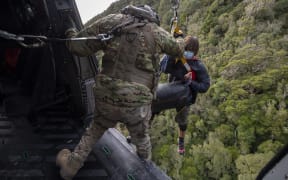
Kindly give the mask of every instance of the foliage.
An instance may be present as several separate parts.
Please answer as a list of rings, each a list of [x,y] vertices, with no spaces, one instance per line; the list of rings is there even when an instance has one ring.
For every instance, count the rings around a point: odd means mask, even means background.
[[[232,156],[228,149],[226,149],[223,143],[217,139],[213,133],[209,133],[208,139],[202,144],[204,145],[193,145],[191,151],[192,151],[192,155],[194,162],[199,174],[199,177],[201,177],[201,179],[209,178],[210,179],[220,179],[224,177],[231,177],[231,173],[230,173],[233,168],[232,160]]]
[[[274,153],[269,152],[267,153],[257,153],[253,154],[241,155],[239,157],[236,161],[236,166],[239,172],[238,177],[239,180],[254,180],[258,174],[264,164],[265,164],[272,158],[273,154]]]

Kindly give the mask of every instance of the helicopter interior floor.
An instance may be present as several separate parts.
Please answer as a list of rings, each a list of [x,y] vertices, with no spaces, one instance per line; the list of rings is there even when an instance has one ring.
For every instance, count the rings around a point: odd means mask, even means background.
[[[4,177],[5,180],[20,180],[35,179],[39,180],[43,179],[48,180],[52,179],[55,180],[60,179],[59,174],[59,170],[55,165],[55,158],[58,151],[63,148],[72,149],[79,140],[81,132],[79,125],[73,116],[70,115],[66,108],[65,103],[62,102],[47,108],[39,113],[35,116],[29,112],[31,108],[31,96],[25,95],[19,88],[19,84],[15,83],[15,79],[1,75],[0,82],[0,177]],[[97,179],[101,180],[108,179],[107,173],[101,166],[92,153],[86,162],[84,167],[80,170],[75,179],[88,180]]]

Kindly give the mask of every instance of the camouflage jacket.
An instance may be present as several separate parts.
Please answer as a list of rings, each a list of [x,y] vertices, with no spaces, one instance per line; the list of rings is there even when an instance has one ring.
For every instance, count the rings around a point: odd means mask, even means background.
[[[133,19],[133,22],[121,28],[121,33],[117,34],[109,41],[103,42],[95,40],[77,41],[69,41],[67,44],[68,49],[73,53],[80,56],[86,56],[91,55],[100,50],[103,50],[104,54],[102,61],[102,71],[101,73],[112,79],[122,80],[123,83],[128,82],[146,86],[148,90],[153,93],[155,85],[155,74],[158,69],[159,59],[160,61],[159,55],[163,53],[173,56],[181,56],[183,51],[183,41],[176,42],[175,38],[162,28],[155,23],[141,21],[136,18],[129,15],[119,14],[112,14],[98,20],[82,30],[78,33],[73,34],[73,37],[80,37],[95,36],[99,34],[104,34],[110,31],[115,27],[120,25]]]

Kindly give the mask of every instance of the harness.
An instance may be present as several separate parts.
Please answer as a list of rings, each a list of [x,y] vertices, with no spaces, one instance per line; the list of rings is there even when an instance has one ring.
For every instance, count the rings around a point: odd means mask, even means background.
[[[124,8],[121,12],[127,15],[123,22],[117,25],[110,30],[107,34],[112,34],[116,38],[120,38],[118,43],[122,45],[117,49],[115,53],[111,55],[107,53],[102,59],[106,59],[102,62],[105,63],[103,69],[102,73],[108,75],[112,77],[117,78],[131,82],[135,82],[143,84],[150,88],[152,93],[155,95],[155,91],[157,87],[159,76],[159,70],[156,55],[156,46],[154,40],[155,39],[152,33],[154,26],[151,22],[157,23],[156,18],[150,11],[146,11],[140,8],[131,5]],[[145,59],[149,59],[150,62],[144,62],[140,61],[142,55],[151,57],[145,57]],[[150,69],[145,66],[150,66]],[[142,14],[144,16],[139,16]],[[139,10],[139,13],[136,12]]]
[[[153,95],[158,82],[158,65],[156,57],[156,49],[153,34],[150,29],[154,27],[152,24],[139,19],[132,16],[128,16],[126,20],[122,23],[118,25],[110,31],[115,32],[120,39],[119,40],[120,47],[116,49],[115,53],[109,54],[104,55],[103,59],[103,69],[102,73],[108,75],[112,77],[117,78],[131,82],[137,82],[145,85],[150,88]],[[141,55],[148,55],[152,57],[145,57],[151,62],[141,61]],[[153,69],[149,69],[148,66],[153,67]],[[153,82],[152,84],[151,79]]]

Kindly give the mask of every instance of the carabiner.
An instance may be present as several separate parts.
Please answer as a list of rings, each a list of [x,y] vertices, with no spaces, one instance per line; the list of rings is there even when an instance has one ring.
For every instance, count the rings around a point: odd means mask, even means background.
[[[180,1],[181,0],[171,0],[172,8],[175,12],[179,7]]]

